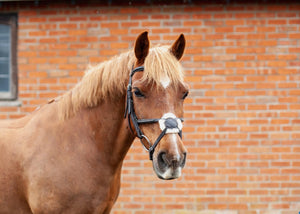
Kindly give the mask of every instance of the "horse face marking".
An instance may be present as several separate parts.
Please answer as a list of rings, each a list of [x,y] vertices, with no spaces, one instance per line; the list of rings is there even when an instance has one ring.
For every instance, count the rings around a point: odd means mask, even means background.
[[[171,81],[170,81],[169,77],[165,77],[165,78],[161,80],[161,84],[165,90],[168,86],[169,86]]]

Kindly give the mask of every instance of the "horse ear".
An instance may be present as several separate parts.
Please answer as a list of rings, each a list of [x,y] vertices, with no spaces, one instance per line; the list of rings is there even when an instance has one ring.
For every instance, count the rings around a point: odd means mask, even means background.
[[[185,38],[183,34],[181,34],[173,44],[170,49],[171,53],[179,60],[180,60],[184,52],[186,42]]]
[[[145,59],[148,54],[149,50],[149,42],[150,44],[148,37],[148,32],[146,31],[142,33],[141,33],[136,40],[135,45],[135,49],[134,47],[135,53],[135,55],[137,59],[137,63],[139,64],[143,64]]]

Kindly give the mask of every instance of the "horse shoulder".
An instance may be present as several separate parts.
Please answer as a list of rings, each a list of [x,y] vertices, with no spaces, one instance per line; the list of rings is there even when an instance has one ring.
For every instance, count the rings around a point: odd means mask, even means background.
[[[109,213],[119,193],[120,171],[116,172],[110,172],[98,151],[95,144],[91,142],[90,137],[82,136],[85,132],[85,125],[82,125],[82,119],[71,118],[65,121],[59,121],[55,113],[55,108],[51,109],[42,109],[41,114],[37,115],[38,119],[32,119],[26,128],[29,130],[33,127],[39,128],[41,125],[43,129],[37,131],[38,135],[38,139],[34,139],[34,142],[27,142],[34,150],[26,161],[25,172],[25,176],[27,180],[27,197],[31,208],[36,213],[42,212],[55,213],[92,213],[99,211],[98,213]]]
[[[18,125],[16,125],[18,121],[25,124],[26,119],[10,121],[1,121],[0,126],[0,173],[0,207],[1,213],[31,213],[29,206],[26,202],[24,190],[25,190],[24,185],[22,173],[22,157],[21,150],[18,146],[20,137],[19,136],[22,128]]]

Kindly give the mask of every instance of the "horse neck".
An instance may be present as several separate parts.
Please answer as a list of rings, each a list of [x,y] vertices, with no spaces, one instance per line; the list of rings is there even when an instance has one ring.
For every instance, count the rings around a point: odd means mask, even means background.
[[[96,107],[86,110],[85,113],[89,124],[90,130],[99,151],[101,153],[107,158],[109,164],[119,167],[122,162],[134,139],[134,137],[131,133],[126,119],[124,119],[125,103],[125,97],[117,99],[111,99],[104,101]]]

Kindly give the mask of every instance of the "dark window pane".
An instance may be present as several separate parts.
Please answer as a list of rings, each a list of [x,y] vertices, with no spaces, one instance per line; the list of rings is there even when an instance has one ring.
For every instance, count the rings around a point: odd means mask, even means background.
[[[9,34],[0,34],[0,40],[1,44],[8,44],[10,41]]]
[[[9,74],[9,70],[10,52],[10,27],[9,25],[1,24],[0,25],[0,75],[3,74]],[[0,87],[1,89],[1,85]]]
[[[17,52],[17,14],[9,13],[4,13],[6,14],[1,13],[0,16],[0,100],[11,100],[17,98],[17,67],[16,62]]]
[[[7,34],[7,36],[10,32],[10,26],[9,25],[1,24],[0,25],[0,35],[3,34]]]
[[[5,44],[0,41],[0,61],[1,59],[2,58],[6,58],[6,60],[9,56],[10,54],[10,46],[9,44]]]
[[[4,92],[8,92],[9,90],[9,79],[7,78],[1,78],[0,76],[0,91]]]
[[[7,60],[1,60],[0,58],[0,75],[6,74],[7,76],[9,73],[9,61]]]

